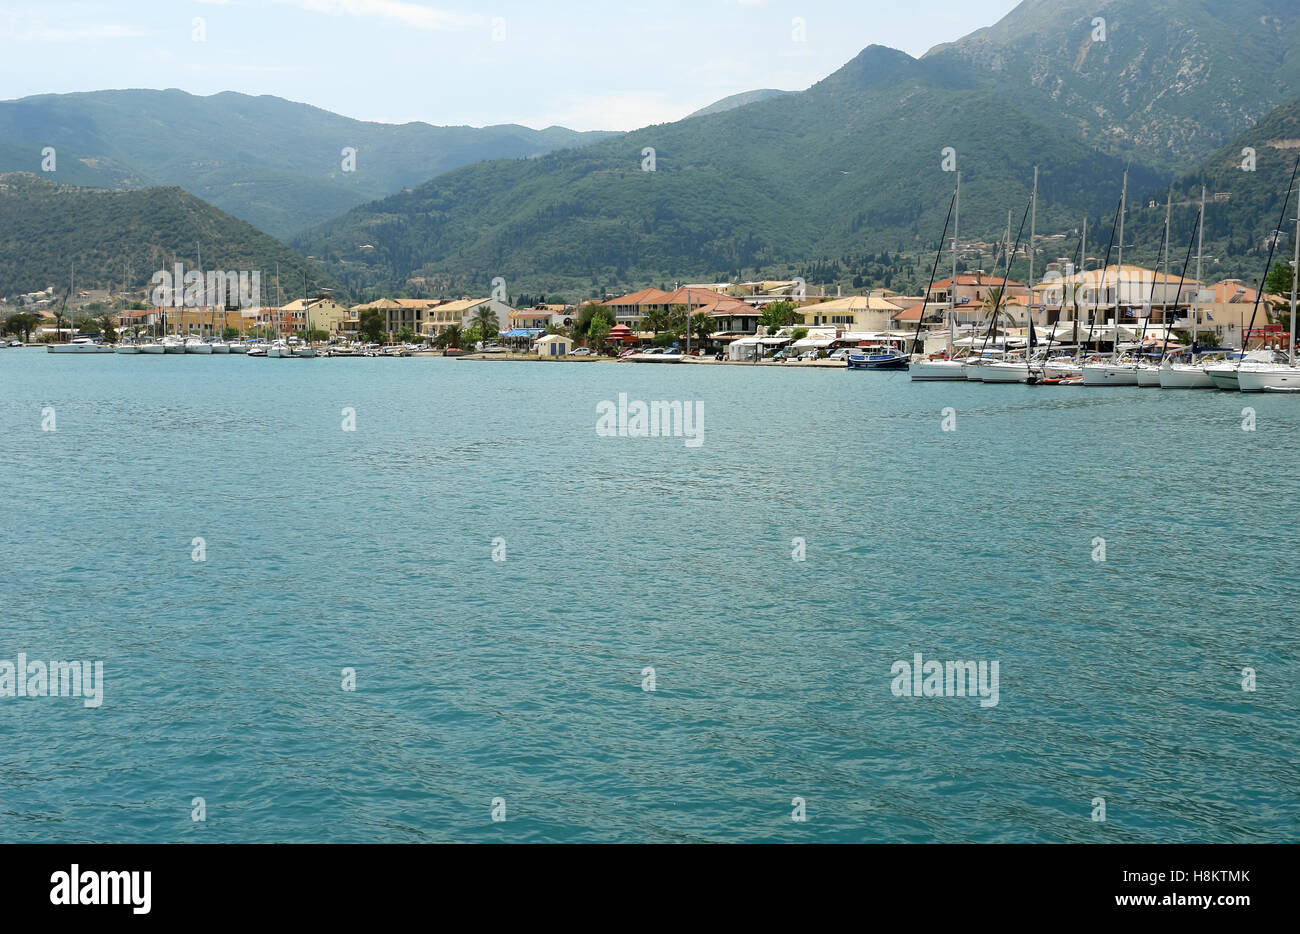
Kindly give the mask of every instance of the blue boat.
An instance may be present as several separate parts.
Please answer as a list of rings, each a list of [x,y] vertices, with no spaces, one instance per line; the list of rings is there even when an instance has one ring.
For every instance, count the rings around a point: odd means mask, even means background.
[[[884,370],[900,370],[905,371],[909,369],[909,356],[895,350],[881,350],[883,351],[854,354],[849,354],[847,360],[847,366],[851,369]]]

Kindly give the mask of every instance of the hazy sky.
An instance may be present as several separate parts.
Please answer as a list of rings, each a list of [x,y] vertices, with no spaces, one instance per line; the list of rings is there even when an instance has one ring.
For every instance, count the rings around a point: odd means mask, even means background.
[[[7,99],[42,93],[133,87],[177,87],[200,95],[226,90],[281,96],[361,119],[477,125],[518,123],[538,128],[557,123],[577,129],[625,129],[674,120],[729,94],[764,87],[803,90],[874,42],[916,54],[996,21],[1017,5],[1018,0],[639,0],[624,3],[589,0],[174,0],[0,0],[0,93]]]

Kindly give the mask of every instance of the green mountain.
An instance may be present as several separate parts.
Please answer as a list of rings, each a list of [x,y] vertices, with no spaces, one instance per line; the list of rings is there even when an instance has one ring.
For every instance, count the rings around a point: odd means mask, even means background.
[[[200,250],[206,269],[262,271],[263,294],[270,298],[277,263],[287,297],[302,295],[304,278],[308,288],[337,287],[335,280],[316,265],[284,244],[176,187],[115,191],[60,184],[29,173],[0,174],[0,295],[9,295],[54,286],[66,289],[75,262],[77,288],[119,288],[125,279],[132,288],[144,287],[156,270],[170,269],[176,260],[195,267]]]
[[[1004,94],[1010,104],[1051,122],[1097,147],[1161,168],[1186,168],[1272,110],[1300,95],[1300,4],[1293,0],[1026,0],[996,24],[932,50],[923,58],[934,66],[952,69]]]
[[[1063,133],[1055,124],[1009,106],[1002,96],[961,73],[875,45],[806,92],[775,97],[723,112],[647,128],[585,147],[526,161],[497,161],[462,167],[407,192],[353,210],[295,239],[298,248],[324,259],[339,278],[358,290],[420,276],[448,291],[483,290],[494,276],[505,276],[511,291],[584,294],[656,282],[717,280],[771,271],[785,265],[883,251],[928,252],[939,239],[955,176],[940,169],[945,147],[953,146],[963,177],[962,228],[964,237],[1001,235],[1010,209],[1019,218],[1028,198],[1034,163],[1041,165],[1039,232],[1076,225],[1084,213],[1112,212],[1124,164]],[[1147,189],[1162,184],[1159,173],[1135,165],[1134,186]],[[643,171],[646,148],[654,148],[655,171]]]
[[[735,94],[719,100],[690,114],[688,118],[720,113],[770,98],[789,94],[794,92],[773,89],[762,89]]]
[[[360,204],[392,193],[459,166],[487,159],[532,157],[564,147],[583,145],[611,134],[598,132],[580,133],[557,127],[539,131],[516,125],[484,127],[441,127],[420,123],[393,125],[365,122],[271,96],[251,96],[230,92],[201,97],[174,90],[121,90],[38,96],[0,102],[0,171],[40,171],[43,147],[56,148],[56,182],[118,188],[176,185],[282,239]],[[343,148],[356,149],[355,171],[343,171]]]
[[[1171,272],[1178,276],[1194,229],[1202,185],[1208,191],[1204,238],[1205,278],[1209,281],[1238,276],[1249,283],[1262,278],[1272,234],[1278,221],[1290,176],[1300,155],[1300,99],[1273,111],[1256,125],[1217,150],[1172,183],[1171,237]],[[1126,238],[1135,261],[1151,264],[1158,249],[1164,223],[1166,190],[1156,190],[1132,201]],[[1300,176],[1284,225],[1277,258],[1291,261],[1296,217],[1300,199]],[[1249,148],[1255,151],[1254,171],[1243,170],[1243,150]]]

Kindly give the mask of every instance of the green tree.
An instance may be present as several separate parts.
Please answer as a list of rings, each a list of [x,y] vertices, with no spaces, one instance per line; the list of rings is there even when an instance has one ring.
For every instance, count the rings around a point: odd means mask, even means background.
[[[767,305],[762,309],[759,319],[759,324],[767,327],[769,333],[774,333],[781,328],[793,325],[802,317],[797,311],[797,307],[793,302],[779,301]]]
[[[402,343],[410,343],[414,341],[415,337],[415,333],[410,326],[403,326],[396,332],[396,339]]]
[[[641,329],[650,331],[657,336],[660,331],[668,330],[669,326],[670,317],[667,311],[661,308],[654,308],[644,314],[641,320]]]
[[[459,348],[463,339],[463,333],[461,327],[455,324],[451,324],[438,333],[434,340],[435,345],[442,349],[453,348]]]
[[[82,315],[75,320],[75,332],[82,334],[89,334],[98,333],[100,330],[99,322],[94,318],[88,315]]]
[[[111,315],[107,314],[102,314],[98,320],[98,324],[103,340],[112,343],[116,343],[118,339],[118,335],[115,326],[115,322]]]
[[[18,313],[9,316],[4,322],[4,333],[21,335],[21,339],[25,342],[30,342],[30,333],[39,326],[41,319],[34,315],[27,313]]]
[[[486,347],[489,341],[496,338],[499,333],[499,321],[496,313],[489,304],[483,304],[476,309],[472,319],[472,324],[477,330],[484,347]]]
[[[706,312],[697,312],[691,316],[691,326],[692,336],[702,342],[717,330],[717,319]]]
[[[601,340],[614,327],[616,319],[612,309],[605,305],[591,304],[582,307],[573,322],[570,333],[575,340],[586,341],[593,339],[592,330],[594,325],[597,325],[597,331],[601,333]]]
[[[381,310],[372,308],[361,309],[358,318],[358,326],[361,336],[368,342],[378,343],[383,341],[385,334],[385,315]]]

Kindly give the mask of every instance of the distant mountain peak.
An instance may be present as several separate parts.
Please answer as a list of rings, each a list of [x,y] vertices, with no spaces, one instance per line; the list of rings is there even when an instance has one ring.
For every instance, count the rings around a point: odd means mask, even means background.
[[[789,94],[796,93],[777,89],[760,89],[751,91],[738,93],[721,99],[688,115],[687,119],[714,114],[721,113],[764,100]]]

